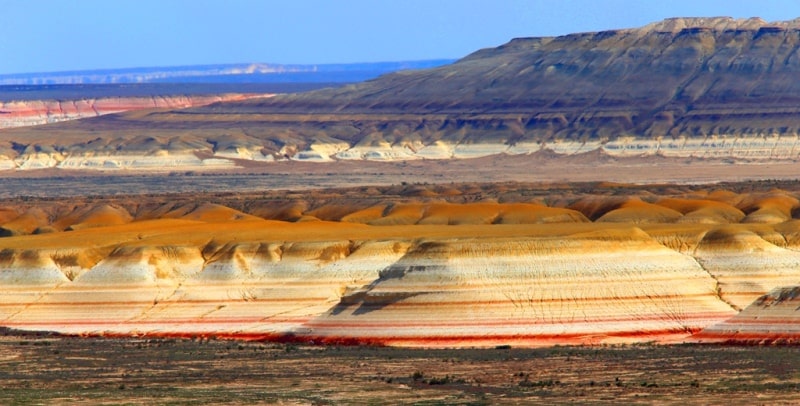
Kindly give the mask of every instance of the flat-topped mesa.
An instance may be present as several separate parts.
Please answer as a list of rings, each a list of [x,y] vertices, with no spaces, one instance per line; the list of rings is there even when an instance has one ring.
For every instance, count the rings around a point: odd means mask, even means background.
[[[401,71],[353,85],[280,96],[214,104],[189,110],[92,118],[85,122],[0,132],[0,169],[30,169],[48,167],[79,169],[225,168],[283,160],[322,162],[345,160],[393,161],[419,159],[461,159],[503,154],[512,155],[551,154],[555,157],[593,152],[617,158],[650,156],[759,161],[800,159],[800,19],[782,22],[720,17],[670,19],[640,28],[573,34],[548,38],[521,38],[495,48],[480,50],[452,64],[418,71]],[[144,153],[137,143],[144,134],[159,141]],[[178,136],[182,148],[167,148]]]

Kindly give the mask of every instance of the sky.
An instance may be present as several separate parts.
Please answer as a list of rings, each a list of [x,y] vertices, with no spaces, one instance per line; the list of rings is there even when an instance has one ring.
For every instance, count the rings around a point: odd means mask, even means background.
[[[728,16],[740,18],[759,16],[768,21],[788,20],[800,17],[800,0],[429,0],[44,0],[0,0],[0,74],[34,72],[229,63],[254,63],[311,64],[398,61],[459,58],[481,48],[498,46],[516,37],[551,36],[580,32],[636,27],[666,18],[680,16]]]

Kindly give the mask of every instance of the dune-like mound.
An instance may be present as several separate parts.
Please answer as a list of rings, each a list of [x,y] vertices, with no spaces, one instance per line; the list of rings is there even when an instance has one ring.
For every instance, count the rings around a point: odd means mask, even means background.
[[[209,222],[220,222],[244,220],[255,220],[260,218],[255,216],[249,215],[227,207],[219,205],[206,203],[198,206],[179,218]]]
[[[356,211],[341,217],[341,221],[346,222],[373,224],[373,222],[382,218],[387,211],[388,205],[386,204],[379,204],[374,206]]]
[[[4,224],[18,217],[20,214],[13,208],[0,207],[0,224]]]
[[[630,202],[640,202],[640,199],[635,197],[617,196],[586,196],[570,204],[567,208],[574,210],[579,211],[593,222],[607,213],[617,209]]]
[[[120,208],[107,205],[99,205],[81,214],[74,223],[66,227],[67,230],[75,230],[85,228],[114,226],[128,223],[133,219],[130,213]]]
[[[369,221],[368,224],[373,225],[408,225],[415,224],[423,218],[426,210],[425,205],[420,203],[401,203],[390,205],[383,209],[381,217]]]
[[[607,212],[601,216],[595,221],[600,222],[639,223],[672,223],[680,220],[683,216],[680,212],[669,208],[639,200],[631,200],[624,203],[617,208]]]
[[[53,259],[47,252],[40,249],[3,249],[0,253],[0,279],[5,287],[18,286],[32,286],[36,287],[22,294],[12,291],[4,301],[21,302],[21,308],[35,300],[36,292],[40,289],[59,284],[68,281],[68,277],[63,273]]]
[[[572,210],[564,208],[552,207],[536,204],[530,204],[518,203],[516,204],[506,204],[502,206],[502,211],[498,217],[494,220],[494,224],[534,224],[553,223],[590,222],[582,213]]]
[[[747,196],[740,202],[739,206],[743,211],[748,213],[742,222],[759,223],[781,223],[789,220],[793,218],[793,214],[800,206],[800,201],[796,198],[780,191],[776,191],[768,193],[760,194],[755,194]]]
[[[36,208],[32,208],[20,215],[7,222],[4,222],[0,228],[0,236],[9,236],[26,234],[30,234],[41,227],[49,224],[47,216],[42,210]]]
[[[800,280],[800,252],[779,247],[767,241],[754,232],[740,227],[729,226],[723,228],[715,229],[708,232],[698,246],[694,254],[700,264],[719,282],[720,296],[734,307],[743,308],[776,286],[790,285]]]
[[[704,223],[719,224],[736,223],[745,218],[745,214],[739,209],[729,204],[713,200],[699,199],[671,198],[664,198],[656,202],[655,204],[675,210],[683,214],[682,218],[678,219],[679,222],[686,223]]]

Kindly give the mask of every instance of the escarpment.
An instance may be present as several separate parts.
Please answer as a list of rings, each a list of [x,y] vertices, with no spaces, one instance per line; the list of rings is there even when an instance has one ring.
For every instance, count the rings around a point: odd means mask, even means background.
[[[259,339],[465,347],[507,344],[526,346],[656,341],[723,340],[733,332],[744,333],[749,341],[794,339],[792,323],[751,321],[775,291],[800,284],[800,253],[797,191],[776,189],[707,191],[699,188],[596,185],[591,193],[575,185],[552,189],[521,184],[414,186],[379,187],[359,196],[359,188],[300,193],[215,195],[114,197],[79,200],[6,200],[3,204],[5,238],[0,238],[0,326],[96,335],[212,336]],[[779,217],[754,215],[767,210]]]
[[[294,94],[219,103],[188,109],[98,117],[82,122],[0,132],[0,169],[58,168],[95,170],[176,168],[221,169],[282,161],[322,162],[463,159],[493,155],[522,156],[547,153],[562,157],[593,153],[613,159],[648,157],[757,161],[796,160],[800,152],[800,85],[795,78],[800,70],[800,21],[768,22],[759,19],[705,18],[678,18],[631,29],[621,29],[544,38],[518,38],[496,48],[480,50],[452,64],[424,70],[396,72],[358,84]],[[34,117],[47,116],[50,122],[82,110],[95,115],[89,103],[79,103],[37,108]]]

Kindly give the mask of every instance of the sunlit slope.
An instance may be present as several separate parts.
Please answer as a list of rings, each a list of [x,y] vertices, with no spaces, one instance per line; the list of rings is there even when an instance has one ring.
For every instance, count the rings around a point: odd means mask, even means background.
[[[412,198],[400,201],[354,199],[349,204],[324,194],[303,202],[248,201],[240,209],[216,203],[156,203],[157,197],[126,203],[114,199],[85,203],[42,201],[3,209],[5,238],[0,238],[0,326],[83,334],[213,335],[252,338],[317,340],[325,342],[363,342],[417,346],[458,346],[527,345],[685,340],[701,330],[729,319],[771,290],[800,283],[800,221],[792,219],[799,204],[789,191],[745,193],[717,192],[631,198],[599,195],[553,198],[551,202],[459,203]],[[788,220],[775,223],[774,216],[752,215],[768,208],[787,214]]]
[[[746,344],[797,344],[800,340],[800,285],[796,285],[777,288],[760,297],[738,314],[732,318],[708,327],[694,337],[693,340],[700,342]]]

